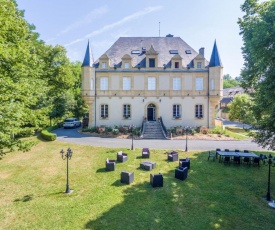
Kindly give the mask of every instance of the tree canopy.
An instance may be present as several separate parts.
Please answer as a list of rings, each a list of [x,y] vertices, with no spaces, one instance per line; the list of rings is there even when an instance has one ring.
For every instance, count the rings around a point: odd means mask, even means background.
[[[232,78],[229,74],[225,74],[223,77],[223,86],[224,90],[226,88],[231,88],[239,86],[240,84],[237,80]]]
[[[259,145],[275,150],[275,81],[275,1],[272,0],[260,3],[258,0],[246,0],[241,8],[245,15],[238,21],[244,44],[243,45],[242,50],[245,62],[241,73],[242,81],[242,86],[250,91],[254,102],[253,111],[260,129],[256,136],[256,141]]]
[[[85,114],[87,110],[80,93],[81,71],[80,63],[71,63],[67,57],[65,48],[61,46],[52,47],[39,40],[39,34],[34,31],[35,27],[27,22],[24,18],[24,12],[17,9],[16,1],[12,0],[2,0],[0,6],[0,83],[1,87],[0,96],[0,156],[6,148],[12,149],[17,148],[24,151],[29,149],[31,144],[18,138],[49,125],[49,116],[56,118],[62,119],[63,117],[76,114],[79,118]],[[77,111],[81,112],[75,113]]]
[[[237,120],[241,122],[250,124],[254,124],[255,120],[254,115],[253,117],[252,107],[253,103],[250,97],[246,94],[239,94],[235,96],[233,102],[232,101],[229,105],[229,120]]]

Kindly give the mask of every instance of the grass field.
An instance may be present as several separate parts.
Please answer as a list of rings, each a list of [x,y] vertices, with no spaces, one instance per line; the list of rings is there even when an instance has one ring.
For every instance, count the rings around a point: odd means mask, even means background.
[[[264,198],[267,191],[267,184],[268,166],[259,167],[242,165],[238,166],[233,165],[228,166],[212,160],[207,161],[208,152],[186,152],[179,151],[180,158],[191,158],[191,166],[187,180],[181,181],[174,178],[174,171],[179,162],[167,162],[167,151],[151,150],[151,161],[157,162],[157,167],[150,172],[139,169],[139,164],[143,161],[140,148],[133,151],[125,149],[117,149],[75,145],[59,142],[40,142],[29,153],[16,152],[8,153],[0,162],[0,229],[142,229],[250,229],[275,229],[275,210],[270,208]],[[69,195],[63,193],[66,186],[66,161],[61,160],[60,151],[69,147],[74,151],[73,156],[69,163],[70,187],[74,192]],[[115,172],[105,172],[105,158],[116,159],[116,153],[120,150],[128,153],[128,161],[123,163],[117,163]],[[150,173],[162,173],[164,177],[164,188],[152,188],[149,182]],[[134,183],[126,185],[120,183],[120,174],[121,170],[134,171],[135,175]],[[272,168],[271,181],[271,197],[275,198],[275,168]]]

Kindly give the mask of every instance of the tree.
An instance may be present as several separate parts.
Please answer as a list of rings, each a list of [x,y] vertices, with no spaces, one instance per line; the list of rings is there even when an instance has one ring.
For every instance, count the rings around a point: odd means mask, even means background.
[[[32,31],[32,27],[23,19],[23,12],[18,10],[17,8],[16,2],[12,0],[3,0],[0,5],[0,80],[1,84],[0,99],[1,103],[0,112],[0,155],[6,147],[7,148],[13,149],[17,147],[21,150],[28,150],[31,145],[32,144],[16,138],[17,135],[20,135],[28,129],[30,118],[34,116],[38,110],[34,111],[33,110],[37,105],[40,96],[43,95],[45,83],[37,77],[40,73],[38,68],[39,64],[39,59],[37,55],[33,41],[37,39],[37,34]]]
[[[226,88],[232,88],[238,86],[239,86],[239,82],[231,77],[229,74],[225,74],[223,77],[223,86],[224,90]]]
[[[242,88],[249,89],[254,102],[253,111],[260,129],[256,135],[255,140],[259,145],[275,150],[275,81],[275,26],[275,1],[272,0],[260,3],[258,0],[246,0],[241,8],[244,13],[243,18],[238,21],[244,44],[243,45],[242,50],[245,62],[241,72],[242,80]]]
[[[246,94],[239,94],[235,96],[233,102],[232,101],[229,105],[229,120],[237,120],[241,122],[243,122],[243,129],[244,127],[244,123],[253,124],[254,124],[255,120],[254,115],[253,117],[252,107],[253,103],[250,97]]]

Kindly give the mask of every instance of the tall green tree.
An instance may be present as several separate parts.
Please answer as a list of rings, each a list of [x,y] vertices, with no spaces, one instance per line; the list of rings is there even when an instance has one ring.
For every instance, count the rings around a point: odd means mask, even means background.
[[[234,121],[232,120],[237,120],[243,123],[243,129],[244,127],[244,123],[250,124],[254,124],[255,123],[255,119],[253,114],[252,107],[253,103],[250,97],[246,94],[239,94],[235,96],[233,102],[232,101],[229,105],[229,120]]]
[[[266,1],[261,3],[257,0],[246,0],[241,8],[245,15],[238,21],[240,28],[244,44],[243,45],[242,50],[245,62],[241,73],[242,79],[242,86],[246,89],[250,89],[251,95],[255,103],[253,110],[260,129],[255,138],[255,140],[259,145],[275,150],[275,79],[275,4],[275,0]]]
[[[31,109],[37,106],[38,100],[43,95],[45,83],[37,77],[40,75],[39,67],[39,59],[34,48],[35,48],[33,42],[37,38],[37,34],[32,31],[33,28],[23,19],[23,12],[18,10],[17,7],[16,2],[12,0],[2,0],[0,6],[0,83],[1,87],[0,94],[0,152],[2,152],[5,147],[11,148],[18,147],[19,149],[26,150],[30,147],[30,143],[24,142],[14,137],[25,131],[30,121],[30,117],[36,113]]]

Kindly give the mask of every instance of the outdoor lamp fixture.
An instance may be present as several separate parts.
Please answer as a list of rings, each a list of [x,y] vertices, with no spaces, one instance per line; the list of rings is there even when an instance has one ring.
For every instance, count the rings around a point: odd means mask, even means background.
[[[135,125],[130,125],[129,128],[129,130],[131,130],[132,139],[131,150],[134,150],[133,141],[133,136],[134,138],[133,131],[135,127]]]
[[[65,193],[68,194],[69,194],[73,192],[73,190],[70,190],[69,185],[69,172],[68,161],[71,160],[73,152],[69,147],[67,150],[67,153],[65,153],[65,151],[63,149],[60,151],[62,159],[64,160],[67,159],[67,178],[66,189]]]
[[[269,154],[268,159],[268,164],[269,168],[268,173],[268,186],[266,198],[267,201],[271,201],[270,192],[270,169],[272,162],[272,156],[273,155]]]

